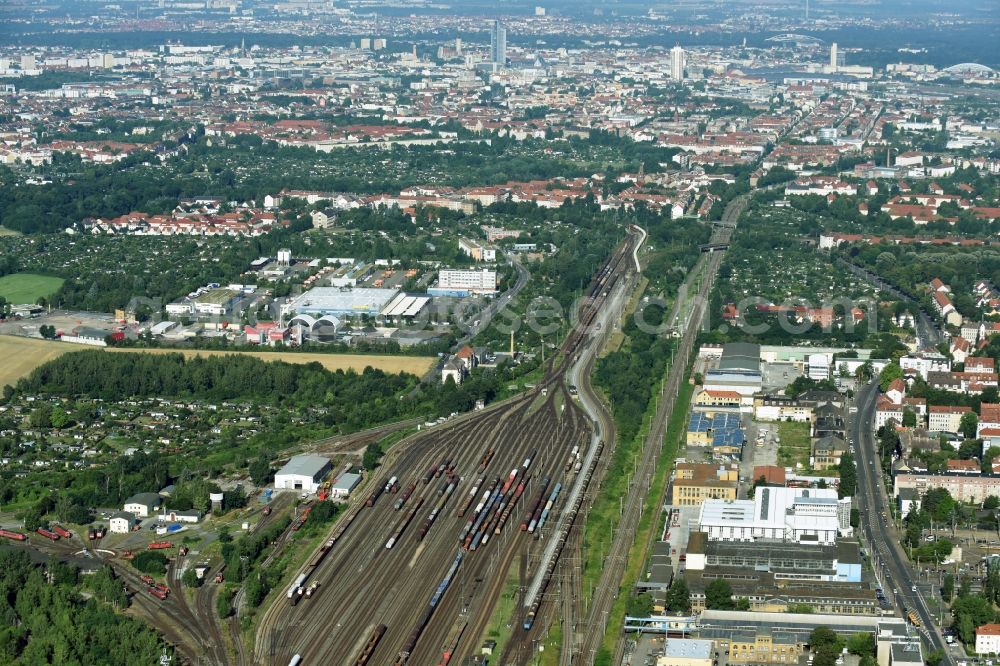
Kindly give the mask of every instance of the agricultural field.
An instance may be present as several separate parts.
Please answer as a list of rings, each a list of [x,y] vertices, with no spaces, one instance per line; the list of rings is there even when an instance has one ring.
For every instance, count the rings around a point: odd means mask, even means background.
[[[65,282],[62,278],[28,273],[17,273],[0,277],[0,297],[5,298],[7,302],[14,304],[31,304],[36,302],[39,298],[52,296]]]
[[[0,356],[4,361],[0,366],[0,387],[15,383],[19,379],[31,373],[35,368],[68,352],[82,350],[85,346],[21,337],[0,335]]]
[[[245,351],[146,349],[121,349],[111,348],[106,351],[118,353],[148,353],[152,354],[181,353],[187,357],[232,354],[244,354],[267,360],[280,360],[290,363],[304,364],[318,362],[327,370],[354,370],[361,373],[368,366],[390,373],[404,372],[422,377],[437,360],[432,357],[420,357],[381,355],[365,355]],[[94,348],[89,346],[21,337],[0,335],[0,358],[8,360],[0,366],[0,386],[12,384],[46,362],[68,352]]]

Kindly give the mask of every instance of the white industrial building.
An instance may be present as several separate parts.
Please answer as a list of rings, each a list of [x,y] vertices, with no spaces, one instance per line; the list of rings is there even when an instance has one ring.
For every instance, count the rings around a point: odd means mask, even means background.
[[[109,531],[112,533],[125,534],[130,532],[132,527],[136,520],[136,516],[132,512],[115,512],[109,519]]]
[[[139,493],[126,500],[123,506],[123,511],[133,514],[141,518],[144,518],[154,514],[161,504],[161,499],[159,495],[155,493]]]
[[[497,271],[488,269],[474,270],[452,269],[440,269],[436,291],[449,291],[490,294],[497,292]]]
[[[201,520],[202,516],[201,512],[195,509],[188,510],[168,510],[163,513],[158,514],[157,519],[160,522],[180,522],[196,524]]]
[[[387,320],[411,320],[419,314],[430,301],[430,296],[419,294],[408,294],[404,292],[400,292],[397,296],[390,301],[381,311],[380,316]]]
[[[361,475],[347,472],[341,475],[330,487],[330,494],[331,498],[344,499],[348,497],[353,490],[357,487],[361,480]]]
[[[827,545],[834,544],[838,535],[849,536],[852,532],[850,525],[850,497],[839,501],[837,491],[831,489],[786,488],[759,487],[753,500],[706,500],[702,505],[699,517],[699,530],[706,533],[711,541],[776,541]]]
[[[734,391],[742,396],[741,403],[745,406],[753,406],[753,396],[762,390],[763,380],[761,369],[761,359],[760,346],[752,343],[727,343],[722,348],[717,367],[705,371],[703,389],[711,391]]]
[[[282,315],[288,314],[309,315],[317,318],[326,315],[345,317],[365,315],[376,317],[397,294],[398,289],[316,287],[297,296],[281,306]]]
[[[807,364],[807,374],[810,379],[817,380],[824,380],[829,379],[831,375],[830,370],[830,358],[825,354],[809,354]]]
[[[291,489],[309,492],[317,492],[321,481],[331,467],[329,459],[318,455],[299,455],[291,458],[275,475],[274,489]]]

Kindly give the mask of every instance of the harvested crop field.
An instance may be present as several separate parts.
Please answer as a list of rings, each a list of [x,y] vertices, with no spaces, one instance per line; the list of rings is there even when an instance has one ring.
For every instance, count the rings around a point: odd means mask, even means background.
[[[279,360],[291,363],[303,363],[319,362],[327,370],[350,369],[360,372],[368,366],[391,373],[403,372],[421,376],[431,368],[436,359],[432,357],[420,357],[385,355],[363,355],[281,352],[150,349],[131,349],[109,348],[104,351],[119,353],[181,353],[187,357],[235,354],[245,354],[266,360]],[[0,367],[0,386],[14,383],[44,363],[65,353],[96,348],[83,345],[13,336],[0,335],[0,355],[5,361]]]

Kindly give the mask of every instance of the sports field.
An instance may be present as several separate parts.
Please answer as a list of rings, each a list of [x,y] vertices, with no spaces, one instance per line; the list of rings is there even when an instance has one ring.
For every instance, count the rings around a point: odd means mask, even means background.
[[[186,357],[234,354],[246,354],[266,360],[280,360],[292,363],[303,363],[318,362],[327,370],[352,369],[360,372],[368,366],[391,373],[404,372],[421,376],[429,370],[436,359],[432,357],[418,357],[383,355],[361,355],[281,352],[147,349],[127,349],[109,348],[104,351],[119,353],[183,353]],[[14,336],[0,335],[0,358],[7,360],[0,365],[0,386],[14,383],[44,363],[68,352],[99,348],[61,342]]]
[[[38,298],[50,296],[58,290],[64,282],[62,278],[25,273],[18,273],[0,277],[0,296],[4,297],[9,304],[34,304]]]

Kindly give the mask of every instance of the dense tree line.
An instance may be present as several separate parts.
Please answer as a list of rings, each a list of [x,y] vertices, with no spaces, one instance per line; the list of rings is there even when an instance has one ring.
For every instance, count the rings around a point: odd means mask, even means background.
[[[180,397],[211,400],[250,399],[274,404],[335,405],[345,413],[361,410],[369,415],[360,419],[366,422],[380,421],[399,415],[406,403],[388,398],[415,385],[416,378],[404,374],[392,375],[368,367],[360,374],[350,371],[327,371],[318,363],[302,364],[268,361],[244,355],[185,358],[180,354],[110,354],[96,350],[68,354],[43,365],[17,384],[20,391],[65,396],[83,396],[111,401],[147,397]]]
[[[105,600],[115,602],[120,608],[125,602],[120,582],[114,581],[109,570],[104,569],[86,582],[94,593],[94,598],[86,599],[79,593],[79,580],[77,568],[50,562],[43,568],[33,564],[25,550],[1,550],[0,555],[0,586],[5,591],[0,597],[0,610],[5,620],[0,628],[0,663],[87,665],[91,664],[126,665],[156,662],[162,645],[156,634],[139,621],[116,612]]]
[[[653,394],[653,389],[663,375],[670,360],[674,343],[672,338],[641,331],[634,318],[629,318],[622,330],[629,340],[628,347],[609,353],[598,361],[595,376],[596,382],[611,399],[613,412],[621,441],[629,441],[637,435]],[[648,307],[645,312],[645,321],[655,327],[662,323],[665,314],[661,308]]]

